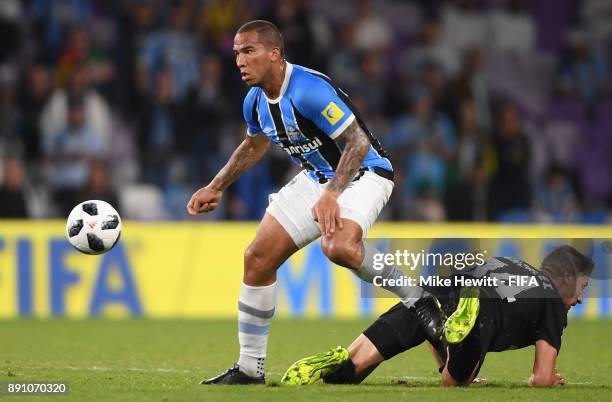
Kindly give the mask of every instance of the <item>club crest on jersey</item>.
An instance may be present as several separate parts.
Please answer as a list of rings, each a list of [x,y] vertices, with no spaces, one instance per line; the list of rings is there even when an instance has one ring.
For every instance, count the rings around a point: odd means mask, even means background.
[[[344,115],[344,113],[332,100],[321,113],[331,125],[335,125]]]
[[[292,143],[297,143],[306,141],[308,139],[300,131],[291,127],[287,127],[287,135],[289,139]]]
[[[303,154],[317,149],[323,145],[321,140],[318,138],[314,138],[313,140],[307,143],[298,145],[294,145],[287,147],[282,148],[290,155],[298,154]]]

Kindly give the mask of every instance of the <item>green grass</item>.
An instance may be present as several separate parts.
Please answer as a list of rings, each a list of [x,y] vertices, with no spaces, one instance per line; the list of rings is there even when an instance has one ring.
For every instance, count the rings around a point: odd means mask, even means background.
[[[236,321],[179,321],[128,320],[124,321],[97,320],[75,321],[51,320],[47,321],[23,320],[18,321],[0,321],[0,381],[69,381],[71,399],[82,401],[100,400],[117,401],[137,400],[150,401],[203,400],[225,401],[369,401],[414,400],[457,401],[526,400],[530,401],[609,400],[612,390],[609,381],[612,370],[612,348],[608,337],[612,330],[612,321],[572,321],[566,332],[557,369],[566,376],[568,385],[554,389],[530,389],[525,385],[532,366],[533,348],[488,355],[480,376],[489,379],[490,384],[458,389],[442,389],[439,384],[439,375],[427,349],[423,345],[381,365],[362,385],[344,386],[317,385],[293,388],[281,387],[277,385],[285,368],[296,359],[340,344],[347,345],[370,321],[308,320],[277,320],[273,322],[269,344],[267,386],[198,386],[199,380],[216,374],[233,364],[237,356]],[[21,401],[63,400],[67,397],[30,397],[0,398]]]

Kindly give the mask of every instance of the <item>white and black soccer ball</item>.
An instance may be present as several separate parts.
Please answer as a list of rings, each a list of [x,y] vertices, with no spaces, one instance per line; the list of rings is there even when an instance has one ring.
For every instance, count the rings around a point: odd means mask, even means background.
[[[67,220],[66,231],[69,242],[78,250],[86,254],[101,254],[110,250],[118,241],[120,237],[122,226],[120,217],[116,210],[108,203],[100,200],[89,200],[81,203],[74,207]]]

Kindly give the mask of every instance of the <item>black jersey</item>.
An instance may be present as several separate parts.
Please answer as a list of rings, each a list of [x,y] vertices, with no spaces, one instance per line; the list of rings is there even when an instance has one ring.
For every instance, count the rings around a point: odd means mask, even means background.
[[[487,351],[501,351],[520,348],[535,344],[537,340],[544,339],[559,352],[561,345],[561,338],[563,331],[567,324],[567,311],[562,302],[560,294],[548,276],[522,260],[505,257],[497,257],[486,261],[484,265],[470,269],[462,274],[474,277],[487,277],[497,278],[497,286],[481,287],[481,321],[486,322],[491,336]]]
[[[496,278],[497,286],[493,286],[490,280],[486,286],[480,286],[480,311],[479,318],[489,336],[482,337],[488,339],[486,351],[500,351],[520,348],[535,344],[537,340],[544,339],[559,351],[561,346],[561,337],[567,322],[567,312],[562,302],[559,292],[546,274],[521,260],[507,257],[495,257],[486,261],[483,265],[455,272],[452,276],[460,276],[473,279]],[[461,287],[454,286],[443,288],[426,288],[438,297],[446,314],[450,315],[455,310]]]
[[[484,265],[457,272],[452,276],[462,276],[474,279],[490,277],[497,278],[498,286],[481,286],[479,316],[470,336],[477,341],[465,346],[464,355],[456,354],[455,359],[466,360],[458,366],[465,365],[468,377],[473,373],[474,365],[465,357],[465,353],[479,361],[478,371],[481,367],[487,352],[497,352],[526,347],[541,339],[546,341],[559,351],[561,346],[561,337],[567,322],[567,312],[562,302],[560,295],[547,275],[521,260],[503,257],[496,257],[486,261]],[[427,336],[411,309],[406,309],[400,301],[381,316],[363,333],[376,347],[386,360],[398,354],[424,342]],[[456,308],[461,287],[425,287],[438,298],[446,314],[450,316]],[[442,357],[446,355],[446,347],[437,341],[432,343]],[[526,277],[523,283],[516,283],[518,277]],[[451,355],[448,367],[455,366]],[[529,279],[535,277],[535,282]]]

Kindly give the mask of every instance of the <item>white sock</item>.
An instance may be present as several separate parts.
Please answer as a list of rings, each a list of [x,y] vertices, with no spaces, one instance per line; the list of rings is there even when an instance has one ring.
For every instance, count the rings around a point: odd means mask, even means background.
[[[240,295],[238,305],[238,333],[240,348],[240,357],[238,363],[240,370],[246,374],[253,377],[263,376],[269,328],[269,323],[274,314],[276,301],[276,282],[266,286],[251,286],[241,283]]]
[[[375,276],[380,276],[385,279],[397,279],[406,276],[398,267],[385,265],[381,270],[374,269],[374,255],[380,253],[376,248],[363,240],[364,250],[364,258],[358,271],[354,271],[357,276],[367,282],[372,283]],[[430,293],[424,291],[424,289],[418,286],[381,286],[385,289],[397,295],[402,303],[408,308],[411,308],[417,300]]]

